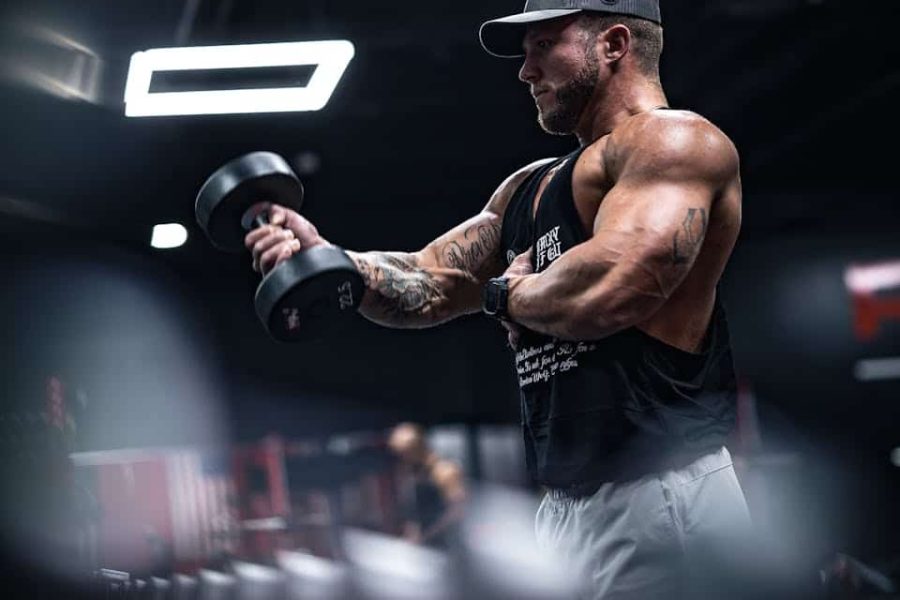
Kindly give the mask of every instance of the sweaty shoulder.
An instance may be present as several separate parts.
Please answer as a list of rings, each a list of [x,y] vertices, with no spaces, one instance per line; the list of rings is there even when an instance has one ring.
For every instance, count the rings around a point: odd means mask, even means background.
[[[502,217],[508,204],[515,192],[524,181],[537,169],[546,164],[557,159],[554,158],[546,158],[534,162],[518,170],[504,180],[494,193],[484,210],[495,214]]]
[[[734,144],[720,129],[698,114],[689,111],[671,110],[656,110],[633,116],[610,134],[604,152],[604,161],[610,174],[617,181],[627,178],[663,178],[671,180],[692,179],[702,179],[717,187],[725,185],[739,175],[739,157]]]

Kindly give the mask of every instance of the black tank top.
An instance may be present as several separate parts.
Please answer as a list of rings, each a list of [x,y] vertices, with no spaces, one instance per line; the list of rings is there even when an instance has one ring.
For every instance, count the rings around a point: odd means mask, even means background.
[[[714,312],[701,353],[693,354],[677,349],[632,327],[602,339],[571,343],[529,331],[523,333],[515,358],[521,394],[522,421],[528,468],[535,481],[546,486],[588,492],[603,482],[635,479],[649,472],[685,465],[700,455],[723,445],[735,422],[736,384],[726,315],[717,296]],[[581,150],[539,168],[521,184],[507,207],[500,240],[508,261],[533,246],[533,267],[537,273],[544,271],[564,252],[589,238],[576,211],[572,189],[572,174]],[[531,213],[539,186],[548,171],[562,164],[545,189],[535,216]]]
[[[436,524],[444,514],[448,507],[441,491],[436,484],[432,482],[427,471],[415,475],[413,491],[413,496],[405,508],[405,514],[406,518],[418,524],[423,533]],[[442,547],[446,546],[455,530],[455,524],[428,539],[427,544],[436,547]]]

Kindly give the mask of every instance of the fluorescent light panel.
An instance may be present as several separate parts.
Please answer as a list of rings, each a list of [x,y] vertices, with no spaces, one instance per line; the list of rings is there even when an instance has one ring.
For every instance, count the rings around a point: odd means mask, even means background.
[[[125,91],[126,117],[307,111],[316,111],[325,107],[355,52],[353,44],[345,40],[154,49],[135,53],[132,57]],[[153,73],[161,71],[177,71],[297,66],[316,65],[314,73],[305,87],[153,93],[149,91]]]

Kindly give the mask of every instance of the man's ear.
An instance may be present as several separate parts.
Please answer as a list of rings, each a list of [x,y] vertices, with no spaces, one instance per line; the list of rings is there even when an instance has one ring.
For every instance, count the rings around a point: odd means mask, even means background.
[[[598,55],[604,60],[609,63],[613,63],[619,61],[629,52],[632,40],[632,36],[628,27],[622,24],[617,24],[610,27],[603,32],[598,40]]]

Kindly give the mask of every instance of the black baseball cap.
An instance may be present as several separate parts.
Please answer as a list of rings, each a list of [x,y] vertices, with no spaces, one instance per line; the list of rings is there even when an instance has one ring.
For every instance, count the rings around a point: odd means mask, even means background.
[[[488,21],[481,25],[479,35],[482,45],[487,52],[495,56],[507,58],[524,56],[522,42],[527,26],[530,24],[557,18],[586,11],[601,12],[639,17],[661,24],[659,0],[528,0],[522,13]]]

